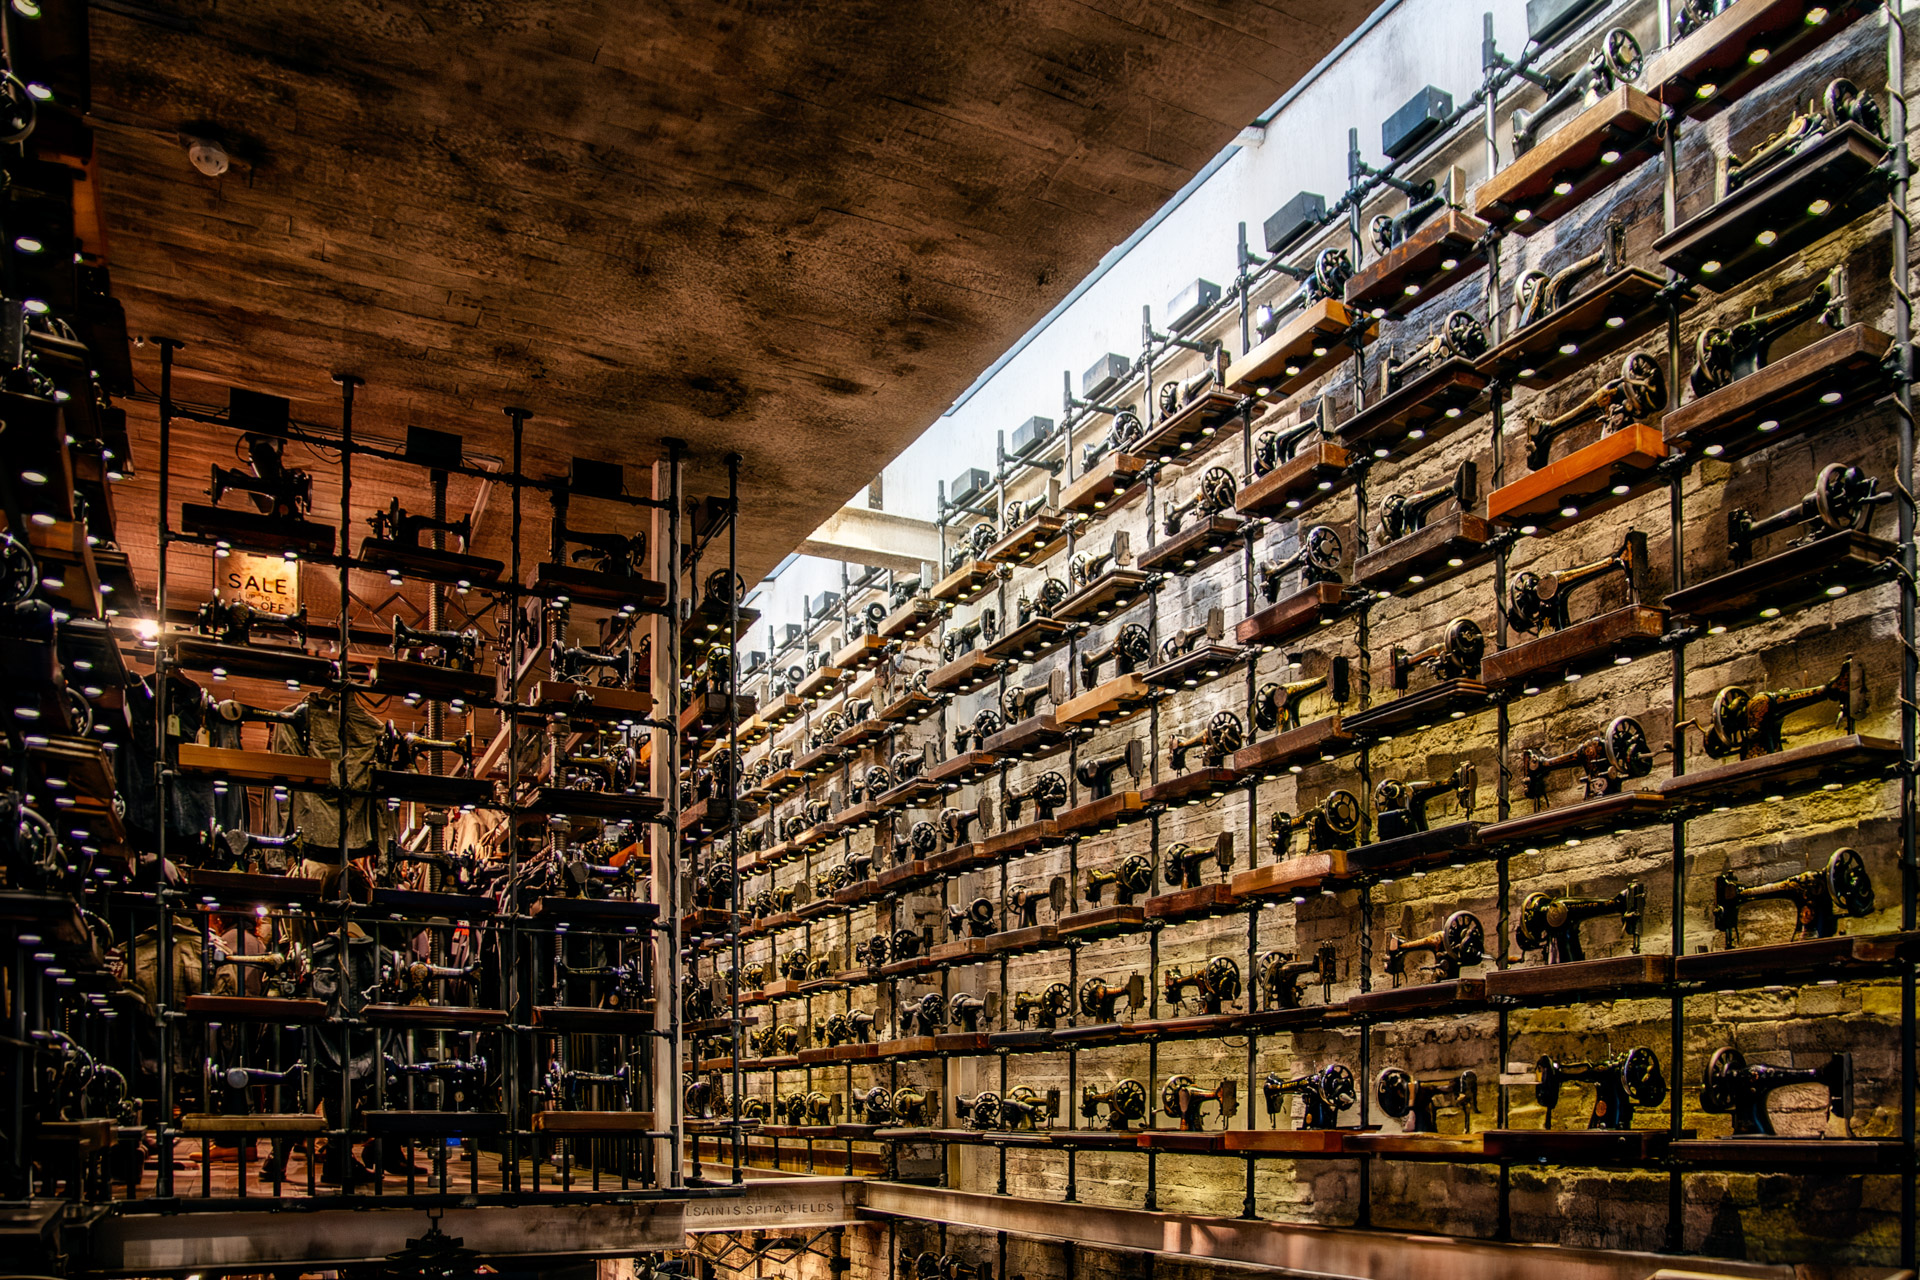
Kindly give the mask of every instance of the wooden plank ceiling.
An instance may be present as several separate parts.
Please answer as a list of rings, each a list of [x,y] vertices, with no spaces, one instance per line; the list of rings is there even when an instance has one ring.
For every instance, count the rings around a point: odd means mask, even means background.
[[[507,456],[505,404],[535,408],[528,471],[558,475],[572,455],[626,463],[633,487],[665,436],[690,442],[694,493],[724,491],[723,454],[744,455],[742,569],[755,581],[920,433],[983,368],[1365,16],[1373,0],[972,0],[968,3],[567,0],[117,0],[93,9],[94,108],[113,280],[136,334],[180,337],[184,399],[217,406],[230,382],[293,397],[298,419],[337,423],[334,370],[364,376],[359,428],[393,440],[411,423],[463,433],[473,453]],[[149,401],[132,405],[143,482],[126,496],[124,519],[152,520],[155,414]],[[429,506],[418,476],[365,474],[355,486],[368,514],[397,491],[413,511]],[[179,140],[183,132],[215,136],[235,157],[224,178],[196,174]],[[485,504],[479,550],[503,549],[507,506],[498,496]],[[157,352],[150,343],[134,354],[140,382],[157,389]],[[543,503],[529,513],[529,548],[545,542]],[[152,548],[132,545],[137,570],[150,586]],[[206,484],[203,457],[178,473],[194,489]]]

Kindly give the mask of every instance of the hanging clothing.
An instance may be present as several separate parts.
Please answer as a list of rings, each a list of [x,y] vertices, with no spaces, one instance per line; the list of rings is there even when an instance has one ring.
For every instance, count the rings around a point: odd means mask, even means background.
[[[117,791],[127,804],[124,820],[133,846],[145,853],[156,849],[160,826],[158,790],[155,784],[155,677],[147,676],[127,685],[124,705],[130,730],[127,748],[113,752]],[[167,816],[168,838],[203,835],[215,815],[215,797],[211,778],[175,775]],[[177,673],[169,677],[166,757],[169,764],[175,763],[180,742],[198,742],[203,726],[205,694],[199,685]]]
[[[338,700],[330,690],[306,696],[309,739],[305,749],[292,725],[273,724],[269,749],[279,753],[308,755],[332,761],[334,783],[360,789],[370,787],[375,748],[384,726],[357,697],[349,703],[343,768]],[[340,822],[334,801],[321,795],[295,791],[284,803],[269,797],[266,809],[267,828],[280,834],[301,830],[306,840],[306,858],[334,866],[339,859]],[[349,857],[360,857],[383,845],[393,834],[395,819],[382,800],[363,795],[345,802]]]

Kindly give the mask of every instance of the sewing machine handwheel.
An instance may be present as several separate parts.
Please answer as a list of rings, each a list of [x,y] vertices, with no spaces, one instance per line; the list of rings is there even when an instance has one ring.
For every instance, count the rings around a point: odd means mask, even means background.
[[[1210,959],[1204,971],[1204,977],[1207,989],[1216,998],[1223,1000],[1237,999],[1241,990],[1241,976],[1237,963],[1229,956],[1216,956]]]
[[[1827,864],[1826,875],[1829,893],[1835,906],[1841,913],[1855,917],[1864,916],[1875,908],[1875,895],[1872,883],[1859,853],[1851,847],[1843,847],[1834,851]]]
[[[1184,1094],[1194,1083],[1191,1077],[1184,1075],[1174,1075],[1163,1084],[1160,1094],[1160,1100],[1163,1113],[1172,1116],[1178,1116],[1183,1110],[1182,1103]]]
[[[1109,1105],[1112,1110],[1128,1119],[1137,1120],[1145,1116],[1148,1103],[1147,1088],[1138,1080],[1127,1078],[1115,1083]]]
[[[1313,277],[1314,284],[1322,297],[1341,297],[1352,274],[1351,258],[1346,250],[1337,248],[1326,248],[1316,256]]]
[[[1231,711],[1221,711],[1212,716],[1208,726],[1208,742],[1214,751],[1222,753],[1237,751],[1244,745],[1244,729],[1238,715]]]
[[[1211,511],[1222,511],[1232,507],[1237,493],[1237,482],[1232,472],[1223,467],[1210,467],[1202,476],[1199,490],[1202,506]]]
[[[973,725],[973,734],[981,739],[999,733],[1006,725],[998,710],[990,706],[982,708],[975,718]]]
[[[1118,870],[1118,886],[1136,895],[1147,891],[1152,886],[1153,862],[1145,854],[1129,854],[1122,862]]]
[[[1604,740],[1609,767],[1620,777],[1643,777],[1650,771],[1652,752],[1644,730],[1636,718],[1621,716],[1608,723]]]
[[[0,532],[0,605],[11,607],[22,603],[31,598],[40,580],[35,558],[27,544],[10,533]]]
[[[1044,809],[1064,804],[1068,797],[1068,788],[1065,776],[1055,771],[1048,771],[1035,781],[1032,797],[1036,805]]]
[[[975,524],[969,533],[968,540],[969,545],[976,555],[984,554],[998,538],[998,529],[992,522],[983,520]]]
[[[1359,800],[1352,792],[1342,789],[1331,793],[1320,803],[1321,815],[1328,828],[1338,835],[1350,835],[1358,830],[1361,817],[1361,808]]]
[[[1823,468],[1817,477],[1814,493],[1816,509],[1825,524],[1832,529],[1846,528],[1852,524],[1859,510],[1858,492],[1863,477],[1857,468],[1838,463],[1832,463]]]
[[[931,853],[938,847],[939,831],[934,823],[922,820],[913,824],[909,831],[908,842],[911,848],[918,853]]]
[[[1836,127],[1850,121],[1859,124],[1878,137],[1884,136],[1884,123],[1879,104],[1850,80],[1843,77],[1830,82],[1822,99],[1829,124]]]
[[[1696,339],[1695,350],[1696,367],[1691,377],[1694,394],[1700,395],[1725,386],[1733,382],[1733,350],[1730,331],[1723,328],[1711,327],[1702,331]]]
[[[1633,352],[1623,362],[1621,376],[1629,407],[1638,415],[1651,414],[1667,402],[1664,372],[1659,362],[1652,356],[1644,352]]]
[[[985,926],[991,925],[993,921],[994,911],[991,901],[984,897],[976,897],[969,905],[967,911],[967,918],[970,924]]]
[[[1527,272],[1520,277],[1516,287],[1516,298],[1520,315],[1526,318],[1526,323],[1531,323],[1538,318],[1532,314],[1537,303],[1537,297],[1550,285],[1550,278],[1547,273],[1535,270]]]
[[[1603,43],[1604,55],[1607,65],[1620,80],[1630,82],[1638,79],[1644,68],[1643,52],[1635,37],[1625,28],[1617,27],[1609,31]]]
[[[1135,663],[1146,661],[1152,653],[1150,636],[1145,626],[1134,622],[1123,628],[1116,639],[1115,646],[1117,656],[1121,656]]]
[[[1487,336],[1483,324],[1470,313],[1463,310],[1455,310],[1448,314],[1444,327],[1445,340],[1450,350],[1458,356],[1473,358],[1483,354],[1487,347]]]
[[[1378,214],[1369,223],[1369,238],[1376,255],[1384,255],[1395,247],[1393,231],[1395,222],[1391,216],[1384,214]]]
[[[1460,911],[1448,917],[1442,928],[1442,953],[1461,966],[1476,964],[1484,954],[1484,929],[1478,918],[1470,912]]]
[[[1322,571],[1331,571],[1338,568],[1343,550],[1343,543],[1337,531],[1330,527],[1322,525],[1307,531],[1303,548],[1307,563]]]
[[[1465,617],[1455,619],[1448,624],[1444,636],[1445,643],[1450,653],[1468,662],[1477,662],[1484,653],[1485,643],[1484,633],[1475,621]]]
[[[1710,712],[1710,719],[1714,732],[1728,750],[1737,749],[1748,738],[1747,715],[1750,704],[1750,694],[1741,686],[1728,686],[1715,695]]]
[[[1740,1049],[1729,1046],[1722,1048],[1714,1053],[1704,1071],[1700,1099],[1702,1109],[1709,1112],[1723,1113],[1733,1110],[1735,1090],[1748,1076],[1748,1068]]]
[[[1109,443],[1114,450],[1123,449],[1137,441],[1144,435],[1145,429],[1142,421],[1131,409],[1126,409],[1115,415],[1109,434]]]
[[[1666,1099],[1666,1087],[1657,1056],[1651,1049],[1640,1047],[1629,1051],[1621,1068],[1621,1080],[1627,1094],[1638,1106],[1657,1106]]]
[[[1383,1113],[1397,1119],[1405,1117],[1412,1110],[1415,1082],[1406,1070],[1396,1067],[1388,1067],[1380,1073],[1376,1081],[1376,1099]]]
[[[968,1122],[970,1127],[982,1130],[1001,1128],[1003,1114],[1000,1096],[996,1093],[983,1090],[975,1095],[969,1106]]]
[[[1357,1083],[1350,1069],[1345,1064],[1335,1063],[1324,1068],[1316,1077],[1316,1085],[1324,1101],[1336,1112],[1351,1108],[1357,1102]]]

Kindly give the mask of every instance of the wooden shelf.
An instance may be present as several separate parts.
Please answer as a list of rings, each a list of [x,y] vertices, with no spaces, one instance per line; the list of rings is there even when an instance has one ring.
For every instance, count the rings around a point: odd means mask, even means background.
[[[565,599],[591,606],[616,609],[630,607],[653,613],[665,604],[666,584],[649,579],[608,574],[568,564],[543,563],[536,566],[527,587],[532,594],[551,600]]]
[[[1040,565],[1066,544],[1069,518],[1058,511],[1044,509],[1005,535],[983,554],[982,559],[993,564],[1010,565]]]
[[[1884,359],[1892,340],[1888,335],[1864,325],[1853,325],[1770,363],[1759,370],[1666,413],[1661,426],[1667,443],[1679,454],[1706,453],[1724,459],[1737,458],[1801,433],[1813,431],[1845,414],[1851,416],[1893,389]]]
[[[1750,760],[1738,761],[1671,778],[1661,784],[1660,792],[1676,805],[1690,809],[1730,806],[1770,797],[1845,785],[1877,776],[1892,776],[1900,761],[1900,744],[1889,740],[1852,734],[1807,744]]]
[[[479,1029],[503,1026],[508,1018],[504,1010],[423,1004],[370,1004],[363,1007],[361,1014],[370,1024],[378,1026],[460,1029]]]
[[[1071,730],[1059,725],[1054,715],[1049,713],[1029,717],[1012,725],[987,739],[982,744],[985,750],[1000,758],[1038,759],[1064,747],[1071,739]]]
[[[496,798],[495,784],[490,779],[443,776],[375,768],[370,775],[369,788],[377,796],[439,807],[467,807],[493,804]],[[616,793],[577,791],[545,786],[539,794],[553,793],[562,797],[596,797],[581,803],[606,807],[610,801],[652,801],[653,797],[629,797]],[[629,805],[620,810],[620,817],[636,817],[638,811]]]
[[[1096,623],[1105,621],[1146,599],[1151,575],[1138,569],[1117,566],[1064,600],[1055,610],[1052,616],[1055,621]]]
[[[1379,989],[1350,996],[1346,1002],[1347,1009],[1357,1016],[1384,1015],[1481,1007],[1486,1003],[1486,987],[1484,978],[1461,978],[1453,980]]]
[[[449,585],[465,585],[489,588],[496,586],[505,567],[502,561],[396,541],[368,538],[362,541],[359,553],[360,567],[372,572],[385,573],[396,572],[406,577]]]
[[[1348,281],[1345,301],[1354,310],[1380,318],[1400,319],[1475,270],[1485,259],[1480,245],[1490,229],[1486,223],[1463,211],[1447,208],[1434,215],[1407,240],[1361,268]]]
[[[1370,320],[1354,335],[1356,317],[1344,301],[1328,298],[1309,305],[1306,310],[1291,318],[1274,334],[1231,363],[1225,374],[1225,384],[1231,390],[1276,397],[1289,396],[1337,367],[1349,354],[1349,343],[1354,337],[1362,345],[1378,337],[1378,322]]]
[[[1169,690],[1192,689],[1226,674],[1247,657],[1247,651],[1237,647],[1214,643],[1208,643],[1150,669],[1144,673],[1143,679],[1153,687]]]
[[[1352,480],[1348,470],[1350,455],[1346,449],[1329,441],[1302,445],[1294,457],[1242,487],[1236,496],[1235,509],[1245,515],[1261,515],[1291,519],[1330,497]]]
[[[312,1025],[326,1020],[329,1015],[328,1002],[318,999],[230,996],[196,994],[185,997],[185,1008],[188,1015],[196,1019],[226,1023],[239,1022],[259,1022],[289,1025]]]
[[[1517,816],[1485,826],[1480,833],[1481,842],[1489,847],[1499,845],[1523,845],[1536,849],[1570,837],[1579,839],[1598,834],[1619,834],[1667,819],[1673,804],[1656,790],[1642,789],[1601,796]]]
[[[1442,682],[1347,716],[1345,722],[1347,730],[1357,737],[1379,740],[1425,728],[1449,719],[1459,719],[1494,705],[1489,690],[1479,681],[1456,679]]]
[[[1586,1129],[1582,1130],[1491,1130],[1483,1134],[1483,1153],[1491,1158],[1541,1164],[1591,1165],[1635,1164],[1661,1156],[1668,1148],[1672,1138],[1667,1130],[1630,1130]]]
[[[1001,566],[991,561],[975,559],[968,561],[942,579],[930,592],[931,600],[952,604],[967,604],[993,589]]]
[[[182,772],[205,774],[233,782],[279,786],[300,789],[329,787],[332,782],[330,761],[318,757],[205,746],[189,742],[179,744],[177,762]]]
[[[1641,423],[1622,428],[1525,477],[1494,490],[1486,505],[1488,519],[1533,527],[1537,532],[1557,531],[1625,503],[1656,481],[1655,469],[1668,455],[1669,449],[1657,428]]]
[[[1348,874],[1345,851],[1332,850],[1307,854],[1237,873],[1230,882],[1233,894],[1239,899],[1293,899],[1317,891],[1328,882],[1343,879]]]
[[[1301,635],[1311,633],[1325,622],[1342,616],[1349,608],[1346,586],[1339,583],[1314,583],[1236,623],[1235,638],[1240,645],[1276,646]]]
[[[1202,446],[1216,437],[1239,417],[1246,402],[1245,397],[1216,387],[1209,388],[1194,400],[1157,424],[1132,447],[1135,454],[1163,464],[1181,465],[1203,451]]]
[[[1128,791],[1084,803],[1057,815],[1054,820],[1057,836],[1064,837],[1111,829],[1145,817],[1145,806],[1139,793]]]
[[[959,752],[927,771],[924,776],[929,781],[947,790],[972,782],[995,767],[1000,762],[993,754],[981,751]]]
[[[1430,520],[1425,526],[1356,559],[1352,580],[1356,586],[1372,589],[1387,589],[1403,596],[1413,589],[1440,583],[1492,557],[1488,544],[1494,532],[1485,520],[1473,512],[1462,511]]]
[[[225,543],[233,547],[275,557],[289,551],[312,557],[324,558],[332,555],[337,545],[333,526],[305,520],[284,519],[258,511],[223,508],[206,504],[186,503],[181,507],[180,528],[184,533]]]
[[[1660,295],[1666,284],[1660,276],[1636,267],[1622,267],[1582,290],[1558,308],[1508,336],[1478,361],[1479,371],[1536,390],[1547,389],[1666,324],[1667,308]],[[1684,283],[1678,286],[1678,304],[1685,307],[1698,295],[1696,289]]]
[[[992,678],[1001,664],[981,650],[973,650],[936,669],[928,678],[927,687],[931,693],[966,693],[978,688]]]
[[[1716,292],[1733,289],[1885,202],[1885,184],[1878,167],[1887,153],[1887,144],[1850,121],[1794,156],[1761,172],[1753,181],[1656,240],[1653,248],[1665,265]],[[1762,245],[1760,237],[1770,231],[1775,237]]]
[[[1062,511],[1089,515],[1103,511],[1114,505],[1127,505],[1144,492],[1137,482],[1143,479],[1148,463],[1146,459],[1128,453],[1110,452],[1093,469],[1073,482],[1061,495],[1060,504]]]
[[[1652,131],[1661,115],[1660,105],[1630,85],[1620,85],[1543,138],[1531,150],[1480,185],[1474,193],[1474,213],[1491,225],[1503,226],[1525,236],[1535,234],[1603,189],[1614,184],[1653,154]]]
[[[1057,725],[1068,728],[1091,724],[1102,726],[1115,723],[1145,709],[1152,697],[1152,688],[1140,674],[1129,673],[1112,678],[1058,706],[1053,714]]]
[[[1146,918],[1168,924],[1208,918],[1240,911],[1244,906],[1228,884],[1215,883],[1162,895],[1145,900],[1143,907]]]
[[[863,635],[836,651],[830,659],[830,666],[847,672],[864,670],[877,664],[887,653],[889,646],[887,639],[877,634]]]
[[[1148,574],[1160,573],[1189,574],[1197,573],[1238,548],[1246,522],[1238,516],[1217,514],[1190,523],[1178,533],[1153,544],[1135,560],[1140,570]]]
[[[1163,806],[1170,809],[1224,796],[1242,786],[1243,780],[1238,772],[1229,768],[1199,768],[1167,779],[1146,788],[1140,793],[1143,803],[1150,806]]]
[[[1697,953],[1679,957],[1674,966],[1675,979],[1690,987],[1732,989],[1747,986],[1769,986],[1788,981],[1835,979],[1881,971],[1920,957],[1920,931],[1876,934],[1857,934]]]
[[[1383,873],[1396,873],[1422,867],[1464,862],[1484,852],[1478,838],[1482,823],[1464,821],[1356,846],[1344,854],[1348,875],[1365,874],[1376,878]]]
[[[1687,1166],[1751,1168],[1773,1173],[1796,1168],[1822,1172],[1846,1170],[1894,1172],[1904,1159],[1904,1145],[1898,1139],[1849,1139],[1752,1136],[1717,1139],[1685,1139],[1671,1143],[1668,1149],[1671,1157]]]
[[[1841,30],[1868,12],[1868,5],[1833,4],[1823,0],[1736,0],[1692,34],[1675,42],[1651,61],[1644,76],[1651,97],[1681,115],[1708,116],[1719,112],[1796,62],[1803,54],[1832,40]],[[1817,23],[1808,20],[1815,11],[1822,15]]]
[[[811,672],[794,687],[794,693],[805,702],[818,702],[831,695],[848,673],[835,665],[824,665]],[[724,705],[724,696],[721,700]]]
[[[941,609],[929,598],[922,597],[911,600],[892,612],[879,624],[878,633],[885,639],[902,642],[918,639],[936,628],[941,618]]]
[[[1486,410],[1488,378],[1465,358],[1456,357],[1428,370],[1377,401],[1373,401],[1334,430],[1349,451],[1404,458],[1443,439],[1478,418]]]
[[[943,700],[933,695],[909,692],[875,713],[875,720],[892,725],[905,726],[919,723],[941,706]]]
[[[536,683],[531,702],[546,713],[565,715],[568,719],[600,722],[626,723],[650,716],[654,709],[654,702],[649,692],[618,688],[544,680]],[[751,740],[743,727],[741,745],[749,745]]]
[[[1032,662],[1070,643],[1074,633],[1074,625],[1057,617],[1036,616],[1024,624],[1017,627],[983,650],[986,656],[998,660]]]
[[[1061,917],[1056,926],[1058,936],[1063,939],[1082,942],[1133,932],[1145,928],[1144,908],[1138,904],[1106,904]]]
[[[1563,681],[1569,674],[1583,676],[1616,664],[1618,657],[1639,655],[1662,644],[1670,620],[1666,609],[1645,605],[1627,605],[1486,656],[1482,664],[1482,682],[1499,697],[1518,689],[1529,694]]]
[[[199,892],[201,897],[233,905],[314,903],[320,899],[320,878],[246,872],[209,870],[201,868],[181,868],[184,884]]]
[[[1233,767],[1243,774],[1262,776],[1291,770],[1296,765],[1306,765],[1336,758],[1359,748],[1358,738],[1344,727],[1341,715],[1337,713],[1247,746],[1235,753]]]
[[[1518,965],[1488,972],[1485,976],[1486,994],[1490,1000],[1521,1003],[1578,1003],[1585,1000],[1621,998],[1636,993],[1652,993],[1669,982],[1674,972],[1673,957],[1661,954],[1636,954],[1554,964]]]
[[[535,791],[529,805],[531,811],[544,814],[596,818],[612,821],[640,822],[657,816],[665,810],[663,798],[642,794],[624,794],[615,792],[575,790],[544,785]],[[444,779],[449,782],[476,781],[490,789],[492,784],[484,780]],[[375,789],[380,790],[380,772],[376,771]]]
[[[174,660],[182,669],[311,686],[327,686],[334,683],[337,672],[334,662],[294,649],[225,644],[201,639],[183,638],[174,645]]]

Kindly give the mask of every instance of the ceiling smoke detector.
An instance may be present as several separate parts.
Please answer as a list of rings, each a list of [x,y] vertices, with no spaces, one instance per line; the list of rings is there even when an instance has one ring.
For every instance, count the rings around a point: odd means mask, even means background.
[[[210,139],[190,136],[185,142],[189,160],[197,171],[206,177],[219,177],[228,170],[230,161],[227,151],[219,142]]]

